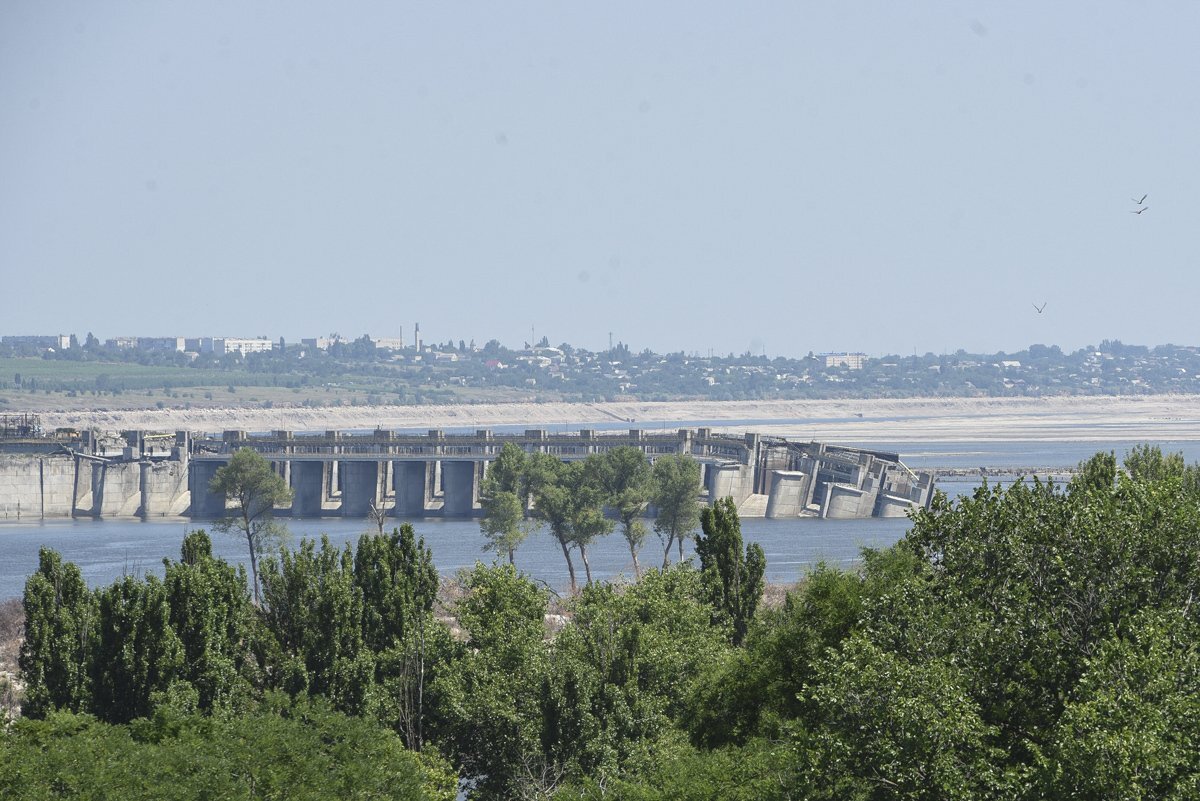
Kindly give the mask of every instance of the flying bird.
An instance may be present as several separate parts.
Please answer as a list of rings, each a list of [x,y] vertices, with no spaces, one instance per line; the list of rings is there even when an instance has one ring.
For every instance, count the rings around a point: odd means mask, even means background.
[[[1039,315],[1044,312],[1043,311],[1047,304],[1047,302],[1043,302],[1043,304],[1039,307],[1036,303],[1032,304]]]
[[[1134,200],[1132,201],[1136,204],[1141,205],[1145,200],[1147,196],[1148,198],[1148,194],[1143,194],[1143,195],[1140,199]]]
[[[1129,212],[1135,214],[1139,215],[1145,211],[1150,207],[1146,206],[1145,207],[1135,210]]]

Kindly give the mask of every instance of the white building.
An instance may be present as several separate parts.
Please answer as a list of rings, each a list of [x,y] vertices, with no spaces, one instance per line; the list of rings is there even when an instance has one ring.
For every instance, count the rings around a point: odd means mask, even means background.
[[[200,340],[201,353],[212,353],[216,355],[225,355],[233,353],[237,353],[243,356],[249,353],[268,352],[272,350],[274,346],[273,340],[265,338],[244,339],[219,337],[205,337]]]
[[[824,361],[825,367],[842,366],[852,370],[861,370],[867,357],[865,353],[824,353],[819,355]]]

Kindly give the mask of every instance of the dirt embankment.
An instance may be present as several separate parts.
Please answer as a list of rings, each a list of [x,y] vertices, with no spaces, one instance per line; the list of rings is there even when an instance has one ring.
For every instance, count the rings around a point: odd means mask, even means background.
[[[18,679],[18,659],[23,631],[24,613],[21,599],[14,598],[0,602],[0,725],[11,715],[19,714],[20,696],[20,685]]]
[[[474,429],[509,425],[551,429],[626,422],[629,428],[652,430],[705,426],[732,433],[752,432],[835,442],[997,440],[1114,441],[1200,440],[1200,396],[1160,395],[1131,397],[971,398],[712,402],[520,403],[504,404],[298,408],[155,409],[45,412],[41,415],[45,428],[64,427],[217,433],[228,429],[315,431],[331,429]]]

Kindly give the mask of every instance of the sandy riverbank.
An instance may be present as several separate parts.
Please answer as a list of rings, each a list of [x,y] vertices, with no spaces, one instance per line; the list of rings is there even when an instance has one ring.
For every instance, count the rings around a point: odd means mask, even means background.
[[[1200,440],[1200,396],[1164,395],[1160,396],[1014,399],[974,398],[834,400],[747,402],[688,401],[657,403],[524,403],[404,407],[396,406],[305,408],[235,408],[43,412],[41,416],[44,427],[94,427],[106,430],[139,429],[162,431],[183,430],[214,433],[229,429],[256,431],[276,430],[478,428],[518,425],[551,430],[611,423],[646,430],[707,425],[721,431],[767,433],[797,439],[837,442],[902,442],[979,440],[1106,441]]]

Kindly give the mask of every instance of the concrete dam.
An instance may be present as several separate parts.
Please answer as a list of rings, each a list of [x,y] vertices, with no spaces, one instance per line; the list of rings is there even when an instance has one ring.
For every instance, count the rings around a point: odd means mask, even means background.
[[[702,466],[697,494],[703,501],[732,496],[744,517],[821,518],[902,517],[912,506],[927,507],[933,496],[934,473],[906,468],[897,454],[813,442],[800,443],[754,434],[735,436],[700,428],[667,433],[632,430],[616,433],[587,430],[562,434],[533,429],[517,434],[497,434],[485,429],[469,434],[449,434],[436,429],[417,435],[386,430],[363,433],[327,431],[321,433],[225,431],[220,437],[134,431],[111,434],[60,429],[50,435],[0,436],[0,519],[72,517],[111,518],[185,516],[206,520],[224,515],[227,501],[207,489],[214,474],[238,449],[249,448],[264,456],[293,490],[292,504],[276,510],[282,516],[365,518],[374,506],[402,518],[434,517],[467,518],[482,514],[478,492],[489,464],[509,441],[529,453],[547,453],[563,460],[578,460],[622,446],[638,447],[651,461],[664,455],[687,454]]]

